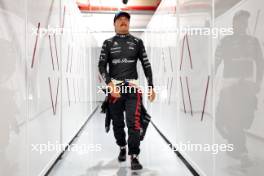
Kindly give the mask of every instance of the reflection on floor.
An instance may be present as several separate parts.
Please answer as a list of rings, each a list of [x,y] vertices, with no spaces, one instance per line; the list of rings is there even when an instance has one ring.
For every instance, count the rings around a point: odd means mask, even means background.
[[[119,150],[114,141],[113,133],[106,134],[104,131],[104,114],[100,114],[98,110],[81,133],[76,139],[73,144],[82,148],[77,151],[72,149],[70,152],[65,152],[62,158],[55,166],[50,173],[49,176],[110,176],[128,176],[132,175],[137,176],[162,176],[160,175],[173,176],[177,175],[184,176],[190,176],[192,175],[185,166],[170,149],[164,141],[150,124],[145,140],[141,144],[141,151],[140,160],[143,165],[144,169],[140,171],[131,171],[129,160],[119,164],[116,158],[118,154]],[[87,150],[84,150],[84,145]]]

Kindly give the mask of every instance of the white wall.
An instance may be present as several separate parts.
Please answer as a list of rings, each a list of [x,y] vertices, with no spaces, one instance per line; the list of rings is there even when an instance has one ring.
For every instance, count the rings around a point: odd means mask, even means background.
[[[215,163],[216,175],[230,175],[234,173],[238,173],[242,175],[263,175],[264,157],[264,153],[262,149],[264,145],[263,115],[264,111],[263,100],[263,79],[258,90],[253,90],[259,86],[257,86],[256,75],[257,69],[262,70],[264,69],[264,65],[258,62],[250,61],[253,65],[252,75],[248,76],[250,81],[232,84],[228,83],[228,78],[221,74],[221,70],[226,68],[226,65],[222,65],[222,69],[220,67],[217,71],[216,78],[217,85],[216,96],[216,110],[215,141],[219,143],[234,143],[235,149],[231,154],[221,153],[215,157]],[[214,42],[216,50],[220,48],[219,55],[221,56],[225,53],[229,52],[228,50],[232,49],[232,56],[238,56],[241,58],[246,58],[253,59],[258,58],[263,60],[263,44],[264,40],[263,29],[263,20],[264,16],[263,12],[264,2],[257,0],[243,0],[227,12],[215,19],[215,25],[218,27],[225,26],[229,27],[232,26],[233,17],[235,13],[241,10],[245,10],[250,13],[249,22],[247,31],[248,35],[245,40],[245,36],[233,37],[233,43],[239,43],[235,46],[231,46],[222,39]],[[228,135],[225,136],[221,129],[226,129]],[[221,117],[223,109],[226,113],[227,112],[225,117]],[[232,109],[227,108],[229,103],[232,103]],[[247,68],[243,68],[243,73],[247,73]],[[239,66],[233,71],[240,70]],[[255,42],[251,43],[253,39]]]
[[[32,144],[64,143],[68,143],[80,128],[96,106],[95,87],[95,59],[99,56],[93,48],[96,42],[88,30],[82,23],[82,17],[74,1],[68,0],[57,1],[53,0],[44,1],[26,0],[17,2],[3,0],[0,4],[0,17],[1,73],[0,92],[1,96],[0,139],[0,175],[43,175],[60,152],[56,151],[45,152],[41,154],[37,151],[33,151]],[[65,31],[56,33],[56,35],[50,34],[50,40],[48,35],[35,35],[33,31],[38,28],[38,24],[40,24],[40,29],[55,28],[60,28],[64,24]],[[37,41],[34,58],[34,63],[31,68],[33,56],[36,41]]]
[[[213,18],[214,11],[213,7],[220,8],[213,5],[214,1],[200,1],[191,3],[191,10],[176,3],[181,1],[165,0],[161,4],[149,24],[147,30],[142,36],[146,45],[148,55],[151,61],[154,75],[154,85],[163,87],[162,91],[158,94],[156,102],[147,105],[152,116],[154,122],[171,142],[175,145],[192,143],[193,144],[211,145],[216,144],[231,144],[235,147],[233,152],[219,152],[216,154],[206,151],[180,151],[183,155],[201,175],[223,175],[227,176],[232,175],[262,175],[264,159],[262,150],[263,146],[263,85],[262,83],[258,94],[251,91],[254,86],[254,81],[247,84],[235,84],[227,89],[230,84],[226,78],[221,75],[221,69],[225,66],[220,67],[220,70],[215,70],[216,58],[216,48],[218,48],[223,35],[216,39],[211,36],[204,36],[198,35],[188,36],[188,42],[190,50],[192,62],[192,69],[190,64],[190,60],[187,43],[185,42],[184,49],[182,49],[184,36],[174,30],[185,27],[232,27],[232,20],[234,13],[241,9],[248,10],[251,14],[249,21],[249,31],[252,36],[255,28],[257,13],[260,9],[259,21],[254,35],[258,40],[263,49],[263,26],[262,22],[263,16],[262,10],[263,4],[261,0],[243,1],[217,18]],[[242,43],[243,35],[232,46],[230,41],[223,45],[224,50],[221,50],[222,57],[228,56],[232,58],[234,52],[239,58],[244,57],[253,58],[258,54],[253,54],[252,50],[258,46],[254,45],[250,52],[250,46]],[[201,120],[208,78],[209,78],[208,90],[204,112],[203,120]],[[242,69],[238,66],[233,68],[233,72],[238,73]],[[187,76],[191,102],[190,104],[186,78]],[[226,136],[219,131],[222,129],[226,130]],[[180,69],[182,52],[183,56],[182,69]],[[232,49],[234,46],[242,48],[237,50]],[[182,79],[183,91],[182,93],[180,79]],[[236,80],[241,79],[241,75],[234,78]],[[184,111],[183,96],[184,98],[186,113]],[[252,71],[256,73],[256,65]],[[177,6],[177,12],[173,7]],[[193,116],[191,113],[191,106],[192,106]],[[219,104],[220,99],[223,104]],[[248,129],[244,126],[242,124],[248,126]],[[263,70],[263,66],[259,67]]]

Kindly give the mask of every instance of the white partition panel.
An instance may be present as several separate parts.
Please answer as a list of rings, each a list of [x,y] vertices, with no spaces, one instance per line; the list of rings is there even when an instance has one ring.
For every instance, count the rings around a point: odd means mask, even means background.
[[[163,0],[150,22],[146,31],[142,36],[146,45],[148,55],[152,64],[155,88],[159,88],[156,101],[152,103],[146,102],[154,122],[158,127],[194,168],[200,175],[224,175],[228,176],[235,175],[262,175],[263,171],[263,123],[263,74],[264,70],[263,43],[263,2],[259,0],[231,1],[219,1],[203,0],[199,1],[175,0]],[[194,30],[192,32],[185,30]]]
[[[27,164],[26,166],[27,158],[27,146],[26,142],[27,136],[27,113],[28,109],[27,102],[27,80],[26,75],[27,73],[25,57],[25,14],[24,8],[27,1],[12,2],[4,1],[4,0],[0,2],[0,49],[1,53],[0,60],[0,98],[1,96],[0,105],[0,175],[16,175],[27,176]],[[21,6],[21,10],[17,8]]]
[[[258,176],[263,175],[264,167],[264,144],[263,115],[264,111],[263,100],[263,75],[264,65],[263,48],[264,38],[263,29],[264,25],[263,20],[264,16],[263,12],[264,2],[259,0],[243,0],[215,19],[215,27],[234,27],[234,35],[231,37],[224,37],[214,41],[214,50],[217,68],[215,77],[216,83],[216,91],[215,95],[216,99],[215,106],[215,141],[218,143],[228,143],[233,144],[234,148],[232,152],[221,153],[216,155],[215,170],[215,175],[227,176],[232,175],[254,175]],[[222,9],[216,9],[219,11]]]
[[[68,0],[49,0],[45,1],[35,0],[26,0],[17,2],[3,0],[0,4],[0,31],[1,67],[0,93],[1,97],[0,140],[0,175],[23,175],[27,176],[44,175],[51,165],[62,151],[59,147],[67,145],[87,119],[96,106],[94,70],[94,64],[93,57],[98,57],[92,46],[96,43],[88,28],[81,23],[83,19],[75,2]]]

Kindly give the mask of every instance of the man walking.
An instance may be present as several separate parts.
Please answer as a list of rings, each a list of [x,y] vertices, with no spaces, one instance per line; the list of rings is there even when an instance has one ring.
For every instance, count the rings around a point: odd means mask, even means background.
[[[131,91],[125,93],[121,92],[118,86],[122,83],[128,83],[128,85],[138,85],[137,61],[140,60],[142,64],[144,72],[148,82],[148,97],[151,102],[155,99],[155,93],[153,89],[152,72],[150,63],[147,56],[143,42],[141,39],[135,37],[129,33],[130,14],[122,11],[115,14],[114,20],[114,24],[116,35],[113,37],[104,41],[101,52],[99,62],[99,72],[107,85],[111,91],[109,108],[113,123],[113,130],[117,145],[120,147],[120,152],[118,158],[120,162],[126,160],[126,146],[128,142],[128,155],[130,155],[131,161],[131,169],[134,170],[143,169],[138,159],[138,156],[140,152],[140,131],[141,95],[138,90],[133,92],[129,89]],[[126,122],[128,130],[128,140],[126,143],[126,134],[124,130],[125,125],[123,112],[125,111],[126,117]],[[109,71],[107,71],[107,66],[109,63]]]

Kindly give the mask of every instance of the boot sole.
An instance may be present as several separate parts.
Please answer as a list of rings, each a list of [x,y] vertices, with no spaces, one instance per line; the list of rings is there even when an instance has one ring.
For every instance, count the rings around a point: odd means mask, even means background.
[[[140,170],[144,168],[141,166],[131,166],[131,170]]]
[[[120,162],[122,162],[126,161],[126,158],[118,158],[119,163]]]

